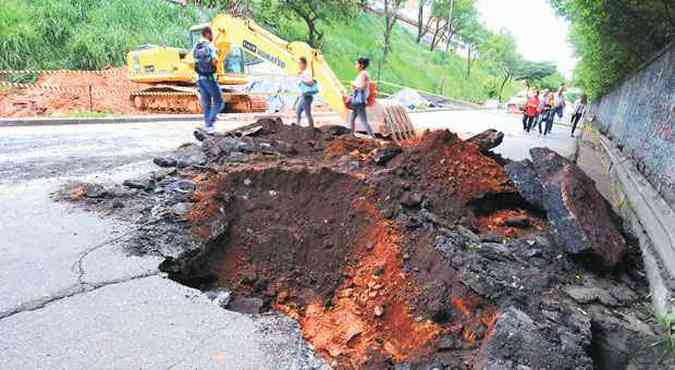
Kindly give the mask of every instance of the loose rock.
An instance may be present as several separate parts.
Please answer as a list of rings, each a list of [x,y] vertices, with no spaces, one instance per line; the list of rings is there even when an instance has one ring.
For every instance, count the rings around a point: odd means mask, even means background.
[[[626,250],[626,243],[615,223],[618,218],[613,212],[607,202],[597,190],[593,181],[573,163],[567,159],[547,148],[532,148],[531,154],[536,172],[543,185],[544,193],[543,199],[548,218],[553,227],[554,236],[558,244],[571,254],[591,254],[597,257],[602,265],[608,268],[612,268],[621,262]]]
[[[478,145],[482,153],[488,153],[492,149],[502,144],[504,137],[503,133],[494,129],[489,129],[485,131],[468,139],[467,141]]]

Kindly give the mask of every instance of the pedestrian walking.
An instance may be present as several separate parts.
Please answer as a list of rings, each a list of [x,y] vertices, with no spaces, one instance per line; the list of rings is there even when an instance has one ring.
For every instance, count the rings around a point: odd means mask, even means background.
[[[587,94],[582,94],[580,99],[575,102],[574,108],[570,123],[572,124],[571,137],[573,137],[578,124],[584,116],[586,112],[587,108]]]
[[[564,94],[565,92],[565,88],[563,84],[555,95],[554,100],[554,117],[555,119],[555,115],[559,115],[559,119],[562,119],[566,105],[566,103]]]
[[[548,89],[544,89],[543,91],[538,98],[539,98],[539,104],[537,108],[537,117],[535,123],[538,127],[539,135],[543,134],[542,133],[542,121],[544,117],[544,111],[545,107],[546,99],[547,98],[549,93]]]
[[[545,111],[544,118],[541,120],[545,122],[544,129],[544,136],[550,134],[553,127],[553,120],[555,120],[556,111],[555,106],[555,93],[549,93],[546,99],[546,103],[544,103],[544,113]]]
[[[318,93],[318,84],[312,77],[307,69],[308,65],[307,59],[304,57],[300,57],[298,61],[299,73],[300,80],[299,85],[300,96],[298,98],[296,113],[296,121],[297,125],[301,125],[302,113],[304,112],[307,118],[309,127],[314,127],[314,123],[311,108],[313,101],[314,95]]]
[[[350,125],[352,133],[356,133],[355,123],[357,117],[360,117],[361,124],[363,125],[368,135],[374,139],[374,135],[372,129],[369,124],[366,112],[366,108],[370,92],[370,81],[367,69],[370,63],[369,58],[361,57],[356,62],[355,67],[357,71],[357,75],[355,79],[351,84],[353,89],[353,93],[351,97],[350,106],[352,110],[350,121]]]
[[[222,111],[224,104],[221,88],[218,83],[216,75],[218,62],[218,55],[217,50],[213,45],[213,33],[211,27],[207,27],[202,30],[202,36],[199,42],[195,46],[193,50],[193,55],[195,63],[195,69],[198,75],[197,85],[204,116],[204,123],[205,129],[208,134],[215,134],[215,129],[214,125],[218,114]]]
[[[533,126],[537,116],[537,111],[539,104],[539,91],[535,90],[533,96],[529,97],[526,105],[525,114],[526,118],[525,131],[529,134]]]

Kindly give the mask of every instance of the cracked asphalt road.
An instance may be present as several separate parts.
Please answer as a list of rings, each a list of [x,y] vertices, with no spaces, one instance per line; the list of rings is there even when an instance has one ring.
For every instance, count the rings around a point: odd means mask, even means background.
[[[28,127],[0,127],[0,306],[0,369],[271,369],[276,368],[297,369],[325,366],[310,352],[294,321],[275,315],[253,317],[224,310],[207,299],[202,293],[161,277],[157,269],[160,258],[127,256],[122,250],[128,225],[89,213],[70,205],[53,202],[49,196],[63,184],[73,180],[104,182],[119,182],[153,169],[152,156],[172,150],[182,143],[192,141],[193,123],[146,123],[142,124]]]
[[[157,268],[160,258],[128,256],[121,251],[127,225],[86,212],[73,206],[53,202],[48,196],[68,181],[120,182],[155,169],[149,159],[192,140],[194,124],[173,122],[111,125],[0,127],[0,283],[0,369],[295,369],[323,367],[302,340],[296,322],[277,315],[252,317],[224,310],[212,303],[202,294],[159,276]],[[466,137],[492,127],[504,131],[507,137],[500,151],[509,158],[520,159],[528,156],[527,150],[533,146],[550,146],[566,156],[574,152],[574,141],[567,136],[567,130],[556,126],[553,136],[545,139],[520,133],[519,118],[495,112],[458,112],[415,113],[412,117],[417,128],[448,128]],[[232,127],[232,122],[218,124],[220,130]]]

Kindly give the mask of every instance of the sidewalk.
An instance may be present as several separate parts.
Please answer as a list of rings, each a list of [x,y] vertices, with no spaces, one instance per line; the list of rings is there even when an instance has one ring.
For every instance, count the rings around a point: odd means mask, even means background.
[[[660,316],[673,312],[675,303],[675,231],[672,227],[675,223],[675,213],[652,186],[637,170],[632,160],[619,151],[613,143],[590,126],[582,128],[583,135],[578,140],[577,164],[595,181],[597,189],[608,201],[617,214],[623,219],[624,230],[638,240],[645,268],[650,285],[652,301],[655,310]]]

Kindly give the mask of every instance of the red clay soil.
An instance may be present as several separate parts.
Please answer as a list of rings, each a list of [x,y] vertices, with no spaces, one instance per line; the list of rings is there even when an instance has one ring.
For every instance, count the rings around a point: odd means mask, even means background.
[[[349,135],[345,135],[337,138],[327,145],[325,151],[325,159],[330,160],[339,158],[346,155],[350,155],[355,159],[365,159],[372,151],[378,148],[377,143],[372,140],[357,137]]]
[[[493,159],[480,153],[477,146],[465,143],[446,131],[428,133],[418,143],[409,145],[385,169],[372,165],[370,153],[379,145],[370,141],[347,136],[331,138],[313,129],[283,126],[271,122],[264,124],[260,139],[282,141],[299,148],[295,161],[265,162],[224,168],[216,175],[201,176],[195,179],[199,186],[195,205],[189,218],[196,235],[203,238],[222,227],[229,231],[214,242],[214,248],[205,265],[197,269],[217,278],[211,285],[231,288],[237,297],[261,297],[264,304],[297,319],[307,340],[335,369],[382,368],[388,363],[418,363],[438,354],[439,341],[449,338],[456,342],[446,356],[455,356],[459,367],[470,366],[479,344],[488,336],[497,315],[496,308],[476,295],[459,280],[457,271],[442,260],[433,246],[433,237],[425,227],[413,231],[402,221],[383,214],[389,205],[398,206],[403,193],[418,191],[431,201],[430,209],[451,221],[478,219],[478,231],[489,230],[508,236],[518,232],[495,226],[500,213],[475,217],[467,203],[485,195],[512,191],[502,166]],[[357,169],[343,169],[338,161],[346,154],[364,164]]]
[[[326,169],[282,168],[276,166],[232,172],[209,185],[218,189],[202,189],[201,205],[193,210],[191,220],[210,227],[215,224],[203,218],[229,222],[229,234],[218,242],[205,268],[217,276],[216,286],[229,286],[240,296],[261,296],[266,304],[298,320],[306,339],[336,368],[354,369],[381,366],[387,361],[398,363],[419,360],[431,355],[439,335],[454,335],[467,343],[469,348],[482,339],[496,316],[496,310],[465,289],[458,288],[450,299],[458,314],[452,320],[440,324],[427,319],[431,313],[418,311],[413,303],[419,301],[424,293],[414,278],[404,271],[403,246],[408,241],[399,237],[399,228],[391,221],[384,219],[376,206],[367,199],[365,183],[353,177]],[[219,207],[226,209],[224,216],[219,214]],[[208,195],[221,194],[218,198]]]
[[[147,114],[134,108],[128,99],[129,91],[146,87],[144,85],[134,83],[128,80],[126,68],[115,68],[102,74],[92,73],[52,73],[39,75],[36,85],[47,86],[74,91],[63,91],[29,88],[13,88],[6,90],[0,90],[0,117],[27,117],[61,115],[66,113],[90,111],[90,103],[88,89],[91,84],[93,93],[92,100],[94,111],[123,115],[136,115]]]
[[[481,234],[494,234],[511,238],[517,238],[528,234],[545,230],[547,227],[545,220],[524,209],[502,209],[490,214],[484,215],[477,217],[478,229]],[[519,217],[526,217],[531,225],[525,227],[515,227],[506,225],[507,220]]]
[[[441,191],[462,202],[478,198],[486,194],[514,191],[503,168],[496,160],[481,153],[478,146],[461,140],[454,134],[446,130],[432,131],[427,131],[416,145],[397,160],[397,166],[403,166],[415,173],[423,183],[429,186],[441,186]]]

